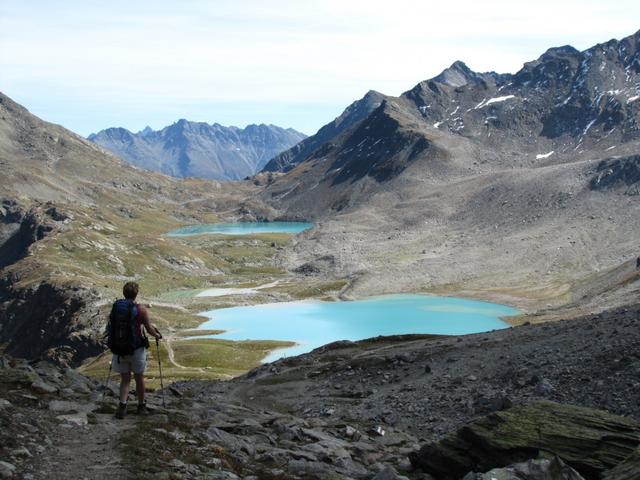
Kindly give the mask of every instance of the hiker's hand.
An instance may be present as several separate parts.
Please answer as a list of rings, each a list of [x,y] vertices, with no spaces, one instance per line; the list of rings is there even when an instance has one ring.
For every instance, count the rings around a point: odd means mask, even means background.
[[[156,340],[158,340],[162,339],[162,336],[158,329],[156,328],[153,334],[154,338],[155,336]]]

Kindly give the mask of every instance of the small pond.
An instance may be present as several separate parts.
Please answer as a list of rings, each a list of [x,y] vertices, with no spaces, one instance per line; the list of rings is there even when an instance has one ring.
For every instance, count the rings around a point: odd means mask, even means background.
[[[373,297],[355,301],[332,302],[308,301],[268,304],[218,309],[202,313],[211,320],[199,325],[199,329],[226,330],[223,334],[211,337],[234,340],[280,340],[296,342],[296,346],[275,351],[262,361],[269,362],[283,357],[302,354],[328,343],[340,340],[359,340],[381,335],[424,334],[458,335],[482,332],[509,327],[501,318],[521,313],[516,309],[507,306],[459,298],[443,297],[415,294],[398,294]]]
[[[239,222],[235,223],[228,223],[208,224],[192,225],[176,229],[166,234],[169,236],[185,236],[203,234],[246,235],[264,233],[279,233],[296,234],[313,227],[313,223],[301,222]]]

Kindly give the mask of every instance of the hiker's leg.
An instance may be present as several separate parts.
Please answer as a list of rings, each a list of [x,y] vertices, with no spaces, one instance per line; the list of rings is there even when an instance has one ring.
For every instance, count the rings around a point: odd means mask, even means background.
[[[127,401],[130,385],[131,375],[130,371],[126,373],[121,373],[120,394],[120,403],[126,403]]]
[[[144,403],[145,395],[145,390],[144,373],[134,373],[134,377],[136,385],[136,391],[138,400],[138,404]]]
[[[146,349],[143,347],[137,349],[134,353],[132,363],[132,371],[133,371],[136,384],[136,391],[139,404],[143,404],[145,396],[144,373],[146,366]]]

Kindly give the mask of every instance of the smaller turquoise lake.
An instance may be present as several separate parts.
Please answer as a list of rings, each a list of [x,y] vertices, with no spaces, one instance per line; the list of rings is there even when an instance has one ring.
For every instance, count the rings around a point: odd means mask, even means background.
[[[519,310],[507,306],[465,299],[414,294],[401,294],[373,297],[355,301],[334,302],[306,301],[226,308],[209,311],[201,314],[211,319],[197,328],[226,330],[223,334],[209,337],[233,340],[280,340],[296,342],[296,346],[274,351],[262,361],[269,362],[283,357],[302,354],[328,343],[340,340],[356,341],[381,335],[420,334],[458,335],[482,332],[509,327],[500,317],[520,314]]]
[[[299,222],[240,222],[236,223],[224,223],[195,225],[184,227],[171,231],[166,235],[173,236],[184,236],[202,234],[246,235],[264,233],[281,233],[296,234],[313,227],[313,223]]]

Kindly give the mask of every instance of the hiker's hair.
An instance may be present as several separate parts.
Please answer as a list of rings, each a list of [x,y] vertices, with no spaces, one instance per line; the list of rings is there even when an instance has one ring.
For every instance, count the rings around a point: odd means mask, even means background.
[[[139,289],[139,285],[135,282],[128,282],[124,285],[123,290],[123,294],[126,299],[129,299],[134,300],[137,296]]]

